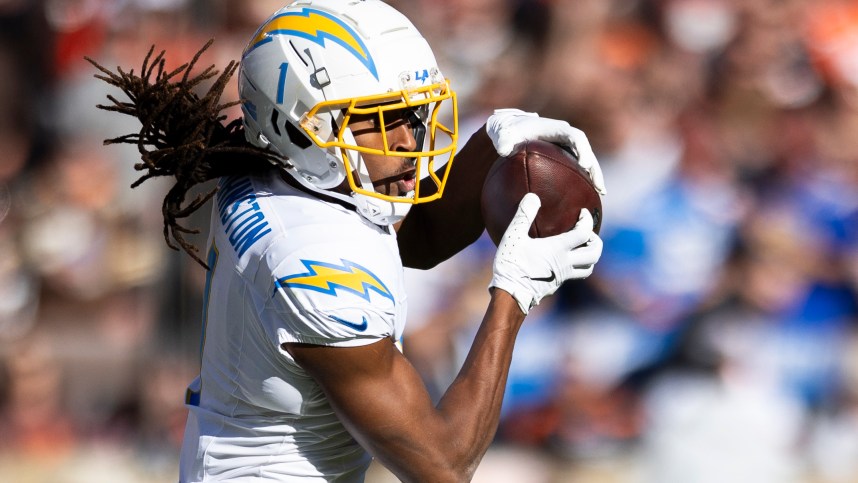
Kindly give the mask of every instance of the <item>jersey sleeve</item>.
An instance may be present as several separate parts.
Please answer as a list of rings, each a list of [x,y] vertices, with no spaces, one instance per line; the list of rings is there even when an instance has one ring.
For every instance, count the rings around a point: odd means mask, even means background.
[[[398,305],[404,304],[404,294],[402,290],[402,270],[397,254],[388,253],[378,245],[367,247],[371,240],[361,243],[359,237],[350,239],[349,243],[339,242],[308,243],[293,251],[288,244],[272,246],[265,257],[264,280],[257,276],[257,287],[267,285],[267,294],[271,297],[265,304],[264,315],[265,323],[278,344],[293,342],[342,347],[365,345],[382,339],[395,337],[396,318],[403,315]]]

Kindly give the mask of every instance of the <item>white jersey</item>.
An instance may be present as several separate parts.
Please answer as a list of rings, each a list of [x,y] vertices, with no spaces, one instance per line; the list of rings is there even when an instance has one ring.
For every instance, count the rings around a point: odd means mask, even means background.
[[[373,225],[353,211],[339,205],[322,201],[286,184],[276,172],[262,177],[235,177],[222,179],[213,206],[203,324],[201,375],[189,386],[187,404],[189,414],[181,457],[180,479],[182,483],[204,481],[361,482],[371,459],[339,422],[320,388],[281,346],[285,343],[296,342],[330,346],[359,346],[387,338],[398,341],[404,329],[406,307],[402,266],[393,230]]]

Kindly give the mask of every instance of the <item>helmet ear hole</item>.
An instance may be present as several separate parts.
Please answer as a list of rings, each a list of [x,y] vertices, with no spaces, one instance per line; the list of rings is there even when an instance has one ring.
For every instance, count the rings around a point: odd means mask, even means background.
[[[287,120],[287,121],[283,123],[288,136],[291,143],[302,149],[306,149],[312,145],[312,141],[303,134],[299,129],[295,127]],[[279,121],[279,113],[278,109],[273,109],[272,112],[270,122],[273,130],[278,136],[282,136],[281,125]]]
[[[279,118],[278,110],[273,108],[270,121],[274,131],[278,136],[282,135],[280,128],[278,124]]]
[[[313,143],[309,138],[290,122],[286,122],[285,125],[286,131],[291,143],[303,150],[311,146]]]

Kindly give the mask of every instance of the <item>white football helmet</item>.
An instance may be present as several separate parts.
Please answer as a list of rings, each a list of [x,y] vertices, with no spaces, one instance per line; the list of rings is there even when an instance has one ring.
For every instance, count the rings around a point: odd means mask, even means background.
[[[282,157],[284,169],[306,188],[350,203],[365,217],[376,224],[389,225],[402,219],[412,204],[434,200],[442,195],[456,148],[458,133],[456,97],[440,71],[428,43],[406,17],[380,0],[299,0],[275,12],[257,31],[243,53],[239,76],[239,88],[247,140],[257,146],[270,149]],[[425,195],[418,188],[403,196],[389,196],[375,191],[360,153],[414,158],[418,173],[427,173],[438,188]],[[407,108],[407,116],[418,144],[418,151],[405,153],[388,151],[385,130],[385,113]],[[351,115],[377,115],[385,150],[357,146],[349,127]],[[448,99],[452,107],[451,128],[442,123],[439,108]],[[442,175],[436,175],[435,157],[448,159]],[[346,180],[352,191],[346,194],[331,190],[342,185]]]

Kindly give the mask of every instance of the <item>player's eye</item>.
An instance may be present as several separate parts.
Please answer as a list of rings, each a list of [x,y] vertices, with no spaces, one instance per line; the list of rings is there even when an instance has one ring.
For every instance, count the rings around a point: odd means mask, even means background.
[[[374,114],[351,114],[349,124],[366,123],[372,128],[377,127],[378,123],[378,118],[377,114],[373,113]]]
[[[425,138],[426,130],[426,120],[428,109],[425,105],[414,108],[410,108],[382,111],[376,113],[360,114],[352,114],[349,121],[351,125],[360,124],[366,124],[367,127],[374,130],[379,129],[382,121],[383,120],[385,130],[391,131],[405,123],[412,132],[418,146],[422,147]]]

